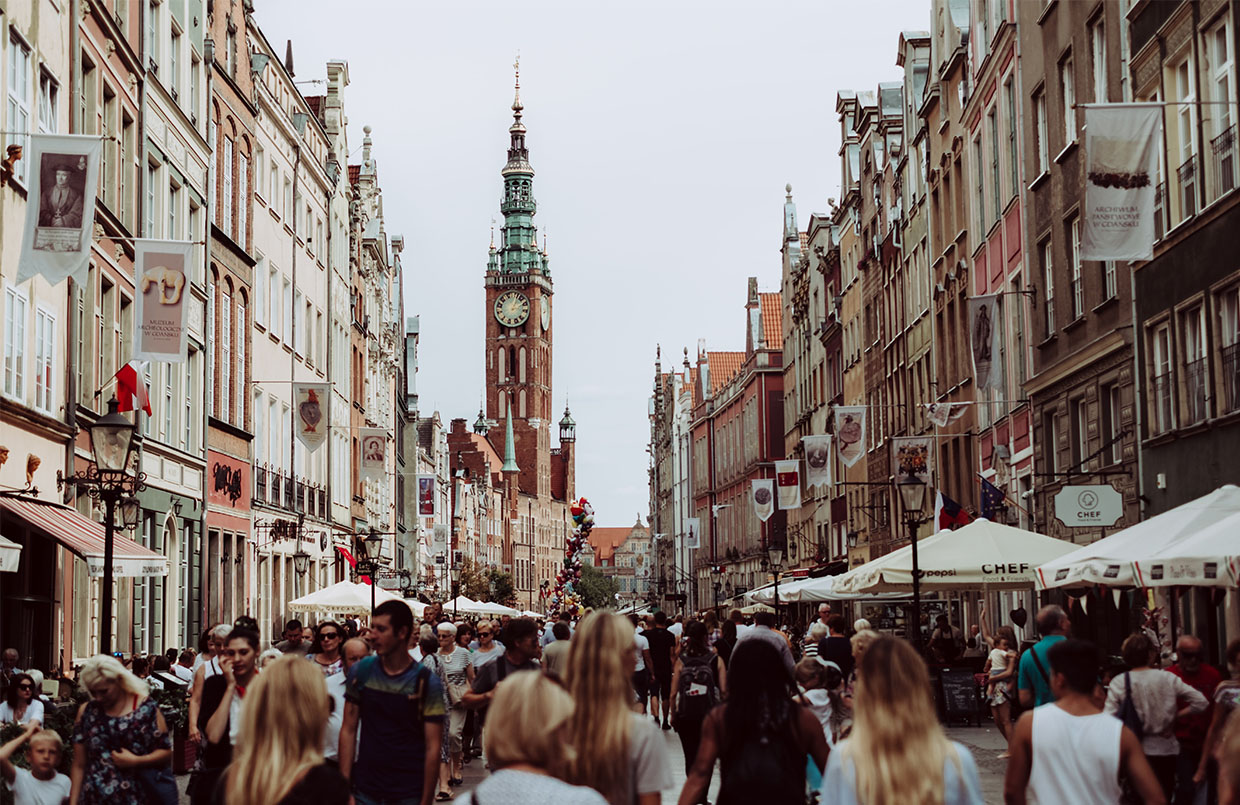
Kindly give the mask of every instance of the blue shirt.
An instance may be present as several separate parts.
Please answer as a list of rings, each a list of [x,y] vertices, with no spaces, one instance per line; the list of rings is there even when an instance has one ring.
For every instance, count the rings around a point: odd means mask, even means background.
[[[1051,671],[1048,653],[1051,646],[1067,638],[1062,635],[1051,635],[1045,637],[1022,655],[1020,659],[1018,673],[1018,690],[1032,690],[1034,697],[1034,707],[1054,702],[1054,696],[1051,690],[1049,678]],[[1041,665],[1041,670],[1033,658],[1035,654]]]
[[[984,805],[979,774],[971,753],[963,745],[951,741],[956,757],[948,756],[943,768],[944,792],[943,805]],[[851,760],[845,760],[845,750],[851,741],[845,739],[831,751],[824,774],[820,801],[837,805],[860,805],[856,788],[856,768]]]
[[[372,798],[397,800],[421,797],[424,780],[425,735],[424,723],[443,723],[446,707],[442,683],[428,666],[413,663],[399,675],[389,675],[383,668],[379,656],[367,656],[349,668],[344,698],[360,707],[361,745],[352,776],[357,791]],[[437,755],[440,747],[433,747]]]

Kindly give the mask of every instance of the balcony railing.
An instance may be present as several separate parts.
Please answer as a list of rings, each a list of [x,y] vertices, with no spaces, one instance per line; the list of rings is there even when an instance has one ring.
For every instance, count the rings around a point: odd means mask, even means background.
[[[1161,434],[1170,431],[1174,425],[1173,416],[1173,375],[1169,372],[1153,376],[1151,383],[1151,390],[1153,405],[1151,421],[1151,435]]]
[[[1240,342],[1223,347],[1221,351],[1222,355],[1221,376],[1222,396],[1222,411],[1228,412],[1240,409]]]
[[[1208,363],[1205,357],[1187,362],[1184,369],[1184,390],[1187,419],[1185,424],[1189,425],[1204,421],[1207,415],[1206,406],[1208,374]]]
[[[284,498],[283,507],[289,510],[294,510],[294,492],[295,492],[293,479],[286,475],[283,479]]]
[[[270,485],[270,500],[273,504],[278,505],[281,498],[281,490],[282,488],[281,477],[279,473],[273,471],[269,473]]]
[[[1218,198],[1234,189],[1237,185],[1236,132],[1236,125],[1229,127],[1211,141],[1211,147],[1214,185],[1213,200]]]
[[[265,503],[267,499],[267,473],[266,468],[256,467],[255,472],[255,485],[254,496],[256,500]]]
[[[1180,221],[1184,220],[1197,213],[1197,178],[1196,155],[1192,155],[1176,169],[1180,188]]]

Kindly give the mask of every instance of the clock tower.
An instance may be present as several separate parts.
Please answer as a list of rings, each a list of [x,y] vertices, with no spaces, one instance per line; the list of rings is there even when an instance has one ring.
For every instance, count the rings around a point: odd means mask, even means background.
[[[512,419],[520,491],[545,499],[551,495],[551,469],[552,287],[547,250],[539,247],[533,220],[537,208],[532,190],[533,172],[526,144],[517,72],[507,161],[502,170],[503,194],[500,208],[504,218],[498,249],[492,239],[485,278],[486,320],[486,418],[498,423]]]

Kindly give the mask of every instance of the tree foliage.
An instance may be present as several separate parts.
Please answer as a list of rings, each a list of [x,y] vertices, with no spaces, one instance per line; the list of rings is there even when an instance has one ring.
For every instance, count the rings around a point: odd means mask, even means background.
[[[574,586],[577,593],[581,596],[582,604],[586,607],[597,609],[607,607],[614,607],[616,602],[615,595],[618,591],[618,585],[615,579],[605,575],[598,569],[591,565],[586,564],[581,567],[582,574],[580,580],[576,582]]]
[[[459,594],[476,601],[499,603],[506,606],[512,606],[516,600],[514,583],[511,574],[495,568],[488,569],[471,559],[465,558],[462,563],[460,579]]]

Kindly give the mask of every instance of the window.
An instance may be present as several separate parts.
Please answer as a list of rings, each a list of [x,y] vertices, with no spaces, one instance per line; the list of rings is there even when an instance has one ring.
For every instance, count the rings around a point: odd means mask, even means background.
[[[1000,150],[998,118],[998,105],[991,108],[989,115],[989,127],[991,150],[991,159],[990,163],[992,178],[992,192],[991,197],[992,223],[998,221],[1001,211]]]
[[[47,72],[41,72],[40,77],[38,114],[38,130],[43,133],[56,133],[58,129],[57,107],[58,103],[58,84]]]
[[[236,409],[234,422],[238,427],[245,428],[244,408],[246,383],[246,333],[248,332],[245,300],[238,294],[238,301],[236,305],[236,327],[237,331],[235,343],[236,361],[236,378],[235,391]]]
[[[269,178],[270,184],[268,196],[271,210],[279,216],[280,194],[280,176],[278,168],[272,164],[269,171]]]
[[[1010,288],[1012,295],[1008,297],[1009,303],[1005,306],[1009,308],[1011,322],[1010,326],[1012,337],[1013,366],[1012,377],[1015,383],[1016,394],[1015,399],[1021,399],[1025,398],[1024,389],[1024,382],[1026,378],[1026,367],[1025,304],[1025,297],[1019,294],[1021,287],[1021,275],[1016,275],[1011,279]]]
[[[254,318],[256,324],[264,324],[267,320],[267,292],[268,270],[264,256],[256,251],[255,255],[254,280]]]
[[[236,235],[235,225],[236,221],[235,212],[234,177],[233,140],[225,136],[223,140],[222,155],[222,163],[219,167],[221,174],[221,189],[222,197],[221,202],[222,228],[235,239]]]
[[[190,114],[191,120],[197,123],[197,117],[199,112],[200,100],[201,62],[196,53],[191,50],[190,85]]]
[[[291,346],[293,309],[293,297],[292,286],[286,277],[283,282],[283,294],[284,306],[281,336],[284,343]]]
[[[237,206],[237,221],[236,242],[244,248],[248,241],[247,234],[248,219],[247,212],[249,201],[249,164],[247,154],[238,152],[237,182],[239,198]]]
[[[153,70],[157,71],[159,60],[159,10],[160,4],[158,0],[150,0],[147,10],[146,19],[145,42],[150,65]]]
[[[980,234],[986,230],[984,219],[985,211],[985,197],[983,175],[983,152],[980,134],[973,142],[973,152],[975,168],[975,193],[974,197],[977,212],[976,219],[977,230]]]
[[[1047,461],[1047,473],[1053,475],[1058,473],[1060,469],[1059,450],[1059,418],[1057,414],[1049,413],[1044,416],[1043,430],[1046,447],[1045,453]]]
[[[1048,125],[1046,100],[1044,91],[1040,90],[1034,97],[1033,101],[1037,143],[1037,166],[1039,175],[1045,173],[1049,170],[1049,158]]]
[[[1117,297],[1117,266],[1115,260],[1102,261],[1102,269],[1104,293],[1104,300],[1109,300]]]
[[[1187,417],[1185,421],[1186,426],[1204,421],[1208,413],[1206,404],[1208,376],[1208,363],[1206,359],[1206,340],[1203,307],[1198,305],[1181,314],[1181,336],[1184,356],[1183,391]]]
[[[54,382],[55,318],[49,311],[40,308],[36,311],[34,336],[35,358],[35,390],[34,407],[49,414],[53,412],[54,400]]]
[[[273,264],[268,271],[268,281],[266,290],[269,305],[267,318],[271,331],[279,337],[280,330],[280,279],[278,270]]]
[[[1080,220],[1077,216],[1071,221],[1069,244],[1070,251],[1068,256],[1071,275],[1071,285],[1073,321],[1082,317],[1084,313],[1084,292],[1082,279],[1080,253]]]
[[[1069,57],[1060,63],[1060,83],[1064,125],[1065,147],[1077,140],[1076,105],[1073,69],[1073,59]]]
[[[184,394],[183,411],[182,448],[188,451],[194,451],[197,446],[193,437],[194,433],[194,422],[193,403],[196,399],[196,390],[194,386],[198,359],[198,352],[191,347],[187,349],[187,359],[184,365]]]
[[[1005,95],[1008,130],[1007,134],[1009,163],[1008,167],[1009,177],[1009,189],[1012,197],[1016,196],[1019,184],[1019,157],[1017,141],[1017,114],[1015,88],[1013,78],[1009,77],[1005,85]]]
[[[230,409],[232,397],[232,299],[230,293],[224,293],[221,298],[220,309],[220,365],[219,369],[220,395],[219,411],[221,419],[231,422]]]
[[[181,80],[180,76],[181,64],[182,34],[174,25],[171,34],[169,57],[169,87],[174,99],[179,97],[181,86]]]
[[[1195,152],[1196,124],[1197,113],[1195,82],[1191,58],[1187,58],[1174,67],[1176,101],[1182,102],[1174,107],[1177,117],[1175,131],[1179,147],[1172,151],[1172,162],[1178,165],[1176,173],[1179,184],[1181,221],[1195,214],[1197,210],[1197,186]]]
[[[208,136],[207,141],[214,158],[214,173],[207,182],[209,195],[208,202],[210,220],[211,224],[216,222],[218,213],[216,204],[217,198],[216,183],[219,179],[220,173],[220,166],[222,153],[217,140],[216,127],[214,120],[210,119],[208,123]]]
[[[163,421],[162,438],[165,443],[172,444],[175,436],[174,425],[174,414],[176,407],[173,402],[176,396],[173,386],[175,364],[163,364],[163,371],[165,375],[163,409]]]
[[[12,132],[27,132],[31,130],[30,110],[31,76],[31,50],[14,32],[10,40],[8,67],[7,122],[5,128]],[[9,134],[8,144],[22,145],[26,154],[30,154],[30,144],[28,136]],[[14,177],[22,181],[26,179],[26,159],[20,159],[14,165]]]
[[[1093,92],[1094,103],[1104,103],[1108,101],[1105,27],[1103,22],[1100,18],[1090,26],[1089,31],[1091,49]]]
[[[5,322],[3,391],[5,395],[22,399],[24,394],[25,351],[26,345],[27,298],[14,288],[9,287],[5,289]]]
[[[1170,325],[1163,323],[1154,328],[1150,335],[1151,377],[1150,387],[1151,401],[1151,436],[1170,431],[1174,426],[1173,410],[1172,362],[1170,332]]]
[[[145,224],[144,231],[148,237],[156,237],[156,195],[158,186],[158,165],[148,162],[147,168]]]
[[[1044,286],[1044,300],[1046,331],[1046,336],[1049,337],[1055,333],[1056,324],[1055,319],[1052,250],[1052,242],[1048,239],[1041,244],[1041,267]]]
[[[1235,188],[1237,184],[1237,166],[1234,121],[1232,106],[1236,100],[1232,97],[1233,77],[1233,49],[1230,41],[1228,20],[1225,18],[1204,35],[1202,43],[1202,53],[1206,63],[1211,104],[1202,110],[1212,118],[1210,149],[1213,171],[1213,199]]]
[[[1070,401],[1069,405],[1071,464],[1070,470],[1074,472],[1080,472],[1087,469],[1085,462],[1089,455],[1087,430],[1088,424],[1086,405],[1084,398],[1077,398]]]
[[[1102,420],[1102,434],[1105,441],[1103,455],[1111,464],[1119,464],[1122,459],[1121,423],[1122,419],[1120,391],[1118,384],[1110,384],[1102,387],[1100,397]]]
[[[263,147],[255,145],[254,154],[254,167],[253,171],[254,179],[254,187],[253,191],[256,196],[267,197],[267,192],[263,185],[264,179],[267,175],[265,171],[265,153]]]
[[[216,415],[215,390],[215,357],[216,331],[216,284],[212,275],[208,285],[206,323],[207,336],[205,342],[207,357],[207,366],[205,374],[207,382],[207,393],[206,398],[209,414]]]
[[[168,238],[174,240],[180,239],[181,233],[179,216],[181,188],[174,181],[169,184],[168,205],[168,228],[166,233]]]
[[[1232,287],[1220,293],[1217,299],[1217,307],[1219,316],[1220,376],[1222,388],[1220,413],[1233,411],[1240,407],[1240,288]]]
[[[286,217],[291,213],[296,211],[293,205],[293,199],[292,184],[290,178],[286,176],[284,178],[284,185],[282,215]],[[291,222],[286,221],[286,225],[291,225]]]

